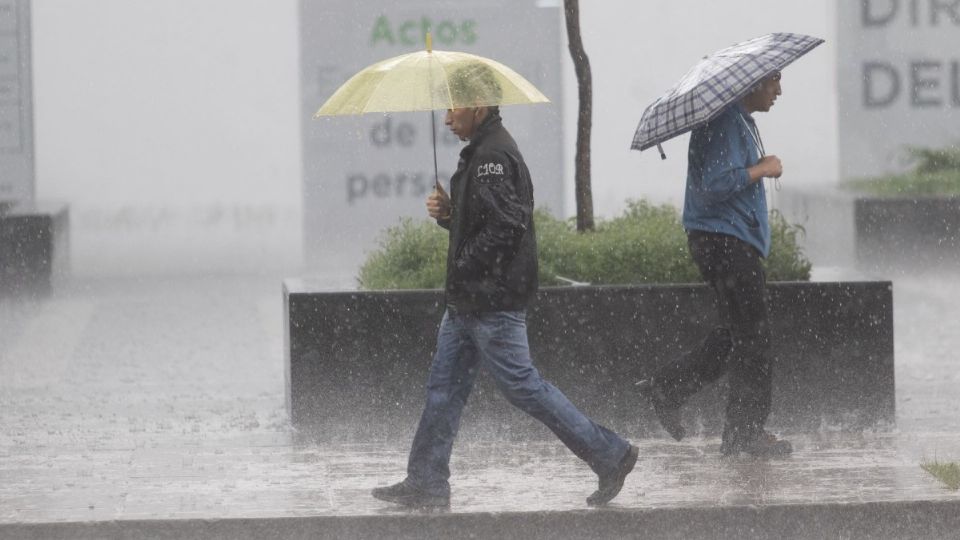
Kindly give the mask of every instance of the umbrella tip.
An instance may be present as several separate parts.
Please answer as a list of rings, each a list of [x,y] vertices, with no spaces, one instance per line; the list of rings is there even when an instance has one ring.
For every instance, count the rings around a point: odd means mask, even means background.
[[[661,159],[664,160],[666,159],[666,156],[664,152],[660,143],[658,143],[657,146],[657,148],[660,154]]]
[[[429,53],[433,52],[432,51],[432,36],[431,32],[426,32],[425,36],[426,50]]]

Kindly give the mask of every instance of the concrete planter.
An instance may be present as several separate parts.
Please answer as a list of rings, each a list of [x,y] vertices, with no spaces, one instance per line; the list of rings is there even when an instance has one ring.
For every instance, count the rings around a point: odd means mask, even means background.
[[[322,292],[301,279],[284,282],[287,395],[291,422],[303,432],[327,441],[359,441],[412,436],[424,399],[424,384],[442,311],[442,294],[438,291]],[[635,382],[697,344],[715,320],[712,292],[703,285],[549,288],[541,290],[528,318],[531,348],[538,369],[576,404],[601,423],[632,436],[662,435],[647,404],[636,395]],[[770,426],[784,430],[859,429],[891,425],[894,420],[894,388],[892,290],[890,282],[844,282],[840,283],[776,283],[769,286],[775,357],[774,404]],[[463,418],[460,436],[469,439],[551,438],[548,430],[506,404],[485,374],[480,375]],[[701,393],[684,409],[687,424],[706,433],[716,433],[722,425],[724,380]]]
[[[783,190],[781,205],[788,221],[802,225],[806,231],[804,245],[809,256],[819,264],[842,266],[855,266],[866,271],[879,271],[915,267],[946,266],[955,267],[960,261],[960,197],[880,197],[831,188],[809,189],[791,187]]]
[[[69,208],[64,204],[6,204],[0,206],[0,296],[45,295],[51,291],[56,280],[68,272],[69,262]]]
[[[932,197],[886,198],[867,197],[861,195],[855,200],[854,219],[857,241],[857,259],[879,266],[892,266],[905,262],[916,265],[954,265],[960,261],[960,197]]]

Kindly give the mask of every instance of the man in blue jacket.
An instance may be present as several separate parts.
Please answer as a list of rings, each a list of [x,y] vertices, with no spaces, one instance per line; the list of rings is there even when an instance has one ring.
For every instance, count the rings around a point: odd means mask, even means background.
[[[685,430],[680,421],[680,408],[686,400],[702,388],[727,372],[729,388],[721,449],[723,456],[745,453],[760,457],[784,456],[793,452],[790,443],[777,438],[763,429],[771,407],[771,362],[769,353],[770,339],[762,258],[768,255],[770,247],[770,231],[763,178],[779,178],[783,172],[779,157],[765,154],[752,113],[769,111],[781,93],[780,76],[778,72],[766,78],[744,98],[692,133],[689,145],[689,160],[683,219],[691,254],[703,278],[716,292],[720,323],[694,351],[662,368],[650,379],[641,382],[642,390],[651,400],[661,424],[677,441],[683,438]]]
[[[479,106],[448,110],[445,123],[461,140],[470,142],[461,152],[458,167],[450,182],[450,195],[436,190],[427,200],[428,214],[449,231],[445,300],[446,308],[438,331],[437,346],[428,377],[426,403],[412,444],[405,481],[372,490],[373,497],[411,507],[448,506],[450,501],[449,462],[461,415],[480,367],[487,369],[509,402],[544,423],[573,453],[585,461],[599,477],[599,488],[586,499],[590,506],[604,505],[616,496],[638,459],[638,450],[621,437],[585,416],[556,387],[544,380],[532,363],[527,339],[526,308],[538,288],[537,246],[533,218],[533,186],[528,170],[513,138],[503,126],[498,107]],[[466,94],[468,102],[487,103],[499,101],[500,88],[487,66],[473,62],[455,70],[450,89]]]

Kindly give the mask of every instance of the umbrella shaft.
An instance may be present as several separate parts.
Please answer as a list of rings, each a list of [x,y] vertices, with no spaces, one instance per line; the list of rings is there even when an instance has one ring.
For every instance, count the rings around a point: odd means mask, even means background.
[[[439,179],[437,160],[436,135],[436,126],[435,111],[431,108],[431,131],[432,139],[433,155],[435,178],[435,186],[439,192],[442,188]]]

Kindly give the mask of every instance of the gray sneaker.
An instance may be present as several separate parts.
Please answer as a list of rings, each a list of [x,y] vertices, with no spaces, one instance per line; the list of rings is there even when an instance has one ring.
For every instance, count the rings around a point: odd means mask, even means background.
[[[639,448],[630,444],[627,452],[621,460],[616,469],[608,475],[600,476],[598,489],[586,499],[589,506],[599,506],[604,505],[616,497],[621,490],[626,477],[633,469],[638,458]]]
[[[655,413],[661,425],[675,441],[681,441],[687,432],[681,422],[681,414],[680,407],[670,404],[662,390],[656,384],[652,378],[639,381],[636,385],[641,395],[647,398],[651,403]]]
[[[750,442],[737,445],[725,443],[721,445],[721,452],[723,457],[731,457],[739,454],[744,453],[756,458],[781,458],[788,457],[792,452],[792,446],[790,442],[782,439],[778,439],[775,435],[764,430],[757,438]]]
[[[409,507],[416,508],[449,507],[450,502],[449,495],[432,495],[410,486],[404,481],[396,484],[384,487],[380,487],[372,489],[372,496],[380,500],[394,503]]]

